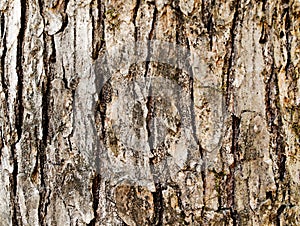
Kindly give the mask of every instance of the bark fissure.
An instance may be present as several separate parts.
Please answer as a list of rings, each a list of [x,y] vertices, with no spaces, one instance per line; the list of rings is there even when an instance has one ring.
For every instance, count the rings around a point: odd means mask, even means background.
[[[105,15],[105,12],[104,7],[102,4],[101,0],[92,0],[90,4],[90,11],[89,11],[92,22],[92,49],[93,47],[92,55],[92,59],[96,60],[98,58],[100,51],[103,47],[105,43],[104,34],[105,29],[104,28],[104,21],[103,15]],[[93,11],[94,9],[94,4],[96,4],[97,11],[97,17],[95,16]],[[103,6],[103,10],[102,8]]]
[[[39,168],[40,175],[41,187],[40,191],[39,212],[39,217],[42,225],[46,225],[45,219],[47,213],[46,194],[51,191],[46,191],[46,178],[45,169],[47,162],[47,157],[46,153],[48,142],[50,130],[49,131],[50,122],[51,118],[49,117],[50,113],[50,108],[51,82],[53,78],[50,65],[48,65],[48,61],[55,62],[56,60],[55,48],[53,36],[51,37],[44,32],[43,34],[44,44],[44,48],[46,52],[43,60],[45,67],[44,66],[45,73],[45,77],[42,83],[42,140],[41,140],[38,154],[39,158],[39,162],[40,170]],[[47,40],[51,40],[50,51],[47,45]],[[48,59],[48,55],[51,50],[49,58]]]
[[[6,36],[6,29],[5,14],[3,13],[1,13],[1,18],[0,16],[1,24],[1,34],[0,34],[2,38],[2,52],[0,64],[1,64],[1,83],[3,91],[5,95],[5,100],[6,100],[5,104],[7,109],[9,108],[8,105],[8,87],[5,74],[6,73],[5,66],[6,68],[5,61],[5,60],[7,52],[7,48],[6,41],[7,43]]]
[[[192,134],[194,139],[198,146],[199,146],[201,145],[197,137],[197,130],[196,126],[197,124],[195,110],[195,105],[194,88],[194,76],[193,72],[192,67],[193,66],[189,65],[189,72],[188,70],[189,76],[189,87],[191,100],[190,107],[191,114],[191,118]],[[189,40],[187,40],[186,42],[187,44],[187,48],[190,55],[191,48],[190,50]],[[197,147],[200,149],[198,150],[202,150],[202,148],[201,147]],[[200,153],[201,157],[202,157],[203,153]],[[188,57],[190,57],[189,55]]]
[[[21,9],[20,24],[20,28],[18,36],[17,53],[17,57],[16,62],[17,64],[16,68],[18,75],[17,89],[17,93],[16,98],[17,102],[16,115],[17,113],[16,122],[16,126],[18,137],[18,143],[21,138],[22,133],[23,117],[24,110],[23,101],[23,53],[24,39],[27,21],[26,10],[27,12],[27,1],[25,0],[21,0]]]
[[[13,164],[13,171],[11,176],[10,174],[10,181],[12,189],[11,196],[11,203],[13,212],[12,215],[12,221],[13,225],[17,225],[15,226],[21,225],[21,220],[19,216],[19,209],[17,203],[17,185],[18,167],[18,163],[16,155],[16,147],[14,143],[11,148],[11,152]]]
[[[101,181],[100,174],[97,173],[94,178],[92,184],[92,189],[93,201],[93,205],[94,217],[89,224],[86,225],[89,226],[95,226],[99,219],[98,213],[99,199],[100,199],[99,197],[100,179]]]
[[[11,156],[13,163],[13,171],[11,177],[10,175],[10,180],[12,188],[11,198],[12,208],[13,208],[12,219],[13,225],[21,225],[21,222],[19,206],[17,205],[18,201],[17,191],[18,181],[18,163],[16,145],[20,140],[22,136],[23,128],[23,115],[24,113],[23,98],[23,54],[24,40],[25,32],[27,24],[27,18],[26,14],[27,10],[27,0],[21,0],[20,28],[17,38],[17,46],[16,65],[16,69],[18,77],[17,85],[16,100],[16,110],[15,108],[16,116],[15,127],[17,131],[17,140],[11,147]]]
[[[156,191],[152,193],[154,200],[154,212],[155,210],[153,223],[152,225],[160,226],[163,225],[163,211],[164,213],[163,204],[163,197],[162,190],[163,192],[162,186],[160,182],[159,182],[155,184],[155,187]]]
[[[276,222],[276,226],[280,226],[281,225],[280,222],[280,216],[283,212],[287,206],[283,204],[283,205],[280,206],[277,210]]]
[[[281,114],[279,95],[278,76],[278,70],[275,69],[274,60],[274,51],[272,48],[272,64],[270,73],[267,77],[266,86],[266,98],[266,117],[269,123],[269,127],[271,134],[276,135],[273,141],[271,139],[270,147],[272,151],[272,142],[276,142],[275,143],[275,152],[277,156],[277,161],[279,177],[278,180],[283,181],[285,173],[285,165],[286,159],[285,150],[285,146],[283,138],[283,133],[282,128],[283,124]],[[279,186],[278,181],[276,181],[277,187]]]
[[[289,6],[285,9],[284,10],[283,15],[285,15],[286,16],[285,21],[285,31],[286,45],[287,57],[285,70],[286,74],[286,78],[288,78],[289,69],[290,69],[292,63],[291,62],[291,40],[290,40],[292,36],[291,37],[291,33],[290,29],[291,25],[290,13]]]
[[[234,3],[235,9],[231,27],[230,30],[230,38],[227,44],[230,50],[226,53],[229,54],[229,58],[226,54],[224,63],[225,62],[224,66],[226,77],[226,83],[224,80],[222,87],[226,87],[226,102],[227,106],[229,106],[231,97],[231,95],[233,95],[232,91],[233,87],[232,88],[232,83],[234,79],[233,75],[234,57],[235,50],[236,46],[235,46],[237,27],[239,20],[239,18],[240,0],[236,0]]]
[[[233,113],[232,118],[232,141],[231,152],[233,155],[234,160],[232,165],[230,167],[230,180],[229,182],[230,184],[228,192],[229,196],[228,204],[229,204],[231,210],[231,214],[233,221],[233,225],[237,225],[237,221],[238,217],[236,208],[235,207],[235,194],[236,186],[235,173],[237,168],[240,164],[240,163],[237,157],[239,149],[238,145],[238,141],[240,132],[240,126],[241,118],[236,116]]]
[[[202,8],[201,6],[202,12],[202,20],[207,31],[209,38],[209,45],[210,51],[212,51],[213,43],[214,29],[213,14],[212,12],[214,11],[213,8],[215,5],[215,0],[209,0],[211,1],[203,0],[202,1]]]
[[[150,150],[152,153],[153,155],[153,147],[154,149],[153,142],[154,142],[153,140],[154,136],[151,136],[151,122],[153,127],[153,123],[154,123],[152,119],[153,110],[154,110],[153,102],[152,89],[150,85],[149,90],[149,94],[147,98],[146,106],[148,111],[147,113],[146,120],[146,127],[148,139],[148,143]],[[150,158],[150,162],[155,158],[154,156],[152,160],[152,158]]]
[[[138,12],[140,5],[140,0],[136,0],[136,4],[134,8],[133,17],[133,23],[135,28],[134,33],[134,38],[136,42],[138,39],[138,28],[136,24],[136,20]]]
[[[148,38],[147,43],[147,55],[145,61],[145,70],[144,77],[146,77],[149,69],[150,60],[151,60],[152,49],[151,45],[151,41],[154,37],[155,27],[156,26],[157,14],[158,12],[156,7],[155,5],[153,13],[153,17],[151,27]]]

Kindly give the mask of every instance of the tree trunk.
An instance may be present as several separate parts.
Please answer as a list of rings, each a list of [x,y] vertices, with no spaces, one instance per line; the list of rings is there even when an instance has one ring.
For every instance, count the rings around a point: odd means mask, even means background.
[[[220,225],[300,225],[300,147],[299,142],[300,76],[300,2],[296,0],[269,1],[239,0],[187,0],[165,1],[160,0],[112,1],[89,0],[76,1],[0,0],[0,81],[0,176],[0,225]]]

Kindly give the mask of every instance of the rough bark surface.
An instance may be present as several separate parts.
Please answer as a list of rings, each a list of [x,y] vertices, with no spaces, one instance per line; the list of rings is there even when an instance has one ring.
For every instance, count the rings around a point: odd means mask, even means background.
[[[0,225],[248,225],[300,225],[300,61],[300,0],[227,0],[138,0],[134,1],[68,0],[0,0],[0,216]],[[132,55],[139,58],[130,60]]]

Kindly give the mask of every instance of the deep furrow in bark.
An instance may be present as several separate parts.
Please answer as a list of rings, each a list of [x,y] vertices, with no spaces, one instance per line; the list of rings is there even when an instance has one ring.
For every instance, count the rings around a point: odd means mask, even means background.
[[[151,30],[150,30],[147,42],[147,55],[145,61],[145,70],[144,77],[146,77],[149,69],[149,66],[151,58],[152,51],[151,46],[151,40],[153,40],[154,36],[155,29],[157,17],[158,12],[156,6],[155,7],[153,13],[153,17],[152,21]]]

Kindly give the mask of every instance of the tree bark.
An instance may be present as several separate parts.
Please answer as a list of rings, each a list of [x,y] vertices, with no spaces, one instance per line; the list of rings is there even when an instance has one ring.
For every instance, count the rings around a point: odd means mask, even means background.
[[[300,98],[300,2],[296,0],[269,1],[239,0],[187,0],[165,1],[160,0],[112,1],[88,0],[84,1],[62,0],[53,1],[15,0],[1,0],[0,5],[0,139],[0,225],[246,225],[300,225],[300,125],[299,120]]]

